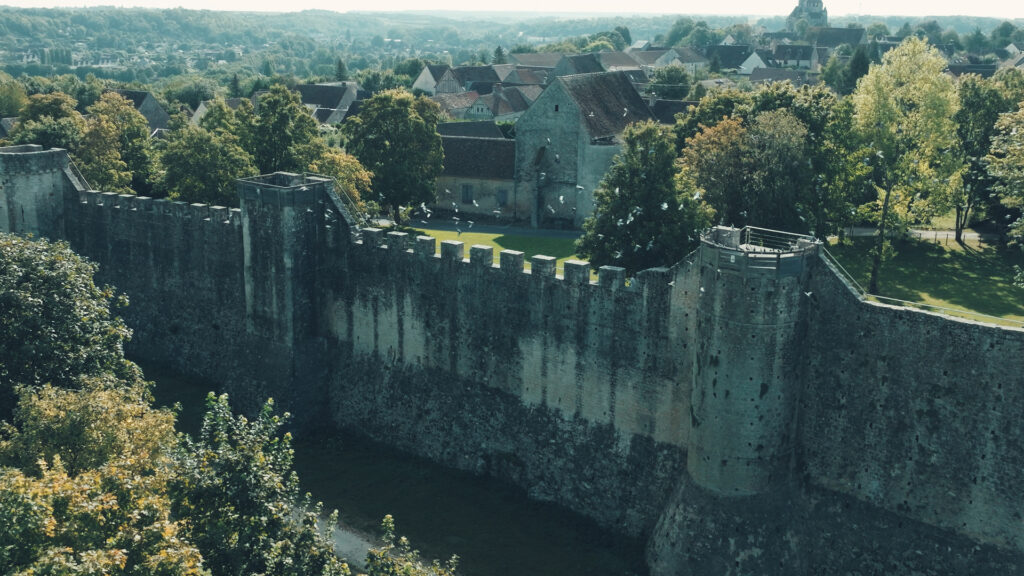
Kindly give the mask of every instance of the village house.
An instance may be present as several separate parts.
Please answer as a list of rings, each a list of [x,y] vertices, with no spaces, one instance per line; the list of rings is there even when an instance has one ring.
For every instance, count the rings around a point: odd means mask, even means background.
[[[691,48],[687,47],[674,48],[677,54],[677,59],[686,71],[692,76],[697,74],[701,70],[707,70],[709,63],[708,59]]]
[[[565,55],[554,68],[554,77],[580,74],[619,71],[634,71],[641,74],[641,65],[628,54],[621,52],[599,52],[595,53]],[[633,76],[634,82],[637,76]]]
[[[151,136],[157,130],[167,129],[170,121],[170,117],[153,95],[149,91],[129,90],[119,89],[114,91],[132,103],[133,107],[140,112],[147,122]]]
[[[443,64],[435,64],[427,63],[412,84],[412,88],[414,92],[418,91],[431,96],[436,93],[436,86],[446,71],[450,69],[450,66]]]
[[[430,98],[439,105],[443,113],[454,119],[463,119],[479,98],[480,94],[474,91],[470,92],[450,93],[437,93]]]
[[[437,178],[437,200],[431,210],[456,219],[461,229],[466,230],[476,218],[491,220],[515,221],[528,216],[530,204],[529,199],[516,197],[515,176],[516,142],[501,136],[499,131],[497,137],[441,135],[444,154],[444,165],[442,174]]]
[[[347,115],[351,106],[358,100],[367,96],[366,92],[361,90],[356,82],[335,82],[297,85],[295,89],[300,95],[303,105],[309,109],[312,116],[321,124],[335,124],[343,122]]]
[[[516,139],[515,196],[517,203],[527,202],[527,212],[516,211],[520,218],[528,217],[533,227],[578,227],[594,210],[593,192],[609,168],[613,158],[621,149],[621,133],[629,123],[653,119],[652,112],[634,87],[629,75],[623,71],[562,76],[553,81],[516,123]]]
[[[737,74],[742,75],[750,75],[755,69],[764,68],[768,68],[772,60],[771,56],[767,52],[760,50],[755,50],[743,61],[737,69]]]
[[[650,75],[654,70],[672,65],[681,66],[682,62],[680,61],[678,52],[674,49],[659,50],[632,51],[627,54],[636,61],[644,72]]]
[[[536,67],[541,68],[554,69],[565,54],[553,52],[540,52],[536,53],[509,53],[508,58],[509,62],[520,66]]]
[[[490,94],[479,95],[462,117],[466,119],[504,121],[514,121],[522,115],[539,95],[541,89],[537,87],[506,87],[499,82],[493,86]]]
[[[807,37],[815,46],[828,48],[833,51],[840,46],[847,45],[855,48],[856,46],[868,43],[866,29],[858,28],[815,27],[808,30]]]
[[[776,47],[772,57],[775,67],[800,69],[807,70],[816,70],[818,66],[818,55],[815,47],[805,44],[781,44]]]
[[[747,59],[753,51],[752,47],[748,45],[722,45],[710,45],[705,48],[705,56],[709,62],[709,67],[713,70],[738,70]]]

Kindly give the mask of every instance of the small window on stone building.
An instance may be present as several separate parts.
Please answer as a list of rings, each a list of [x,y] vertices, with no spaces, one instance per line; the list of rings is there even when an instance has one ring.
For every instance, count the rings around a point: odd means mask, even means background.
[[[508,203],[508,189],[497,189],[497,203],[499,207],[505,207]]]
[[[467,204],[472,203],[473,199],[473,192],[472,185],[468,184],[463,184],[461,188],[461,199],[462,203]]]
[[[557,112],[559,111],[559,106],[557,103],[554,107],[554,111]]]

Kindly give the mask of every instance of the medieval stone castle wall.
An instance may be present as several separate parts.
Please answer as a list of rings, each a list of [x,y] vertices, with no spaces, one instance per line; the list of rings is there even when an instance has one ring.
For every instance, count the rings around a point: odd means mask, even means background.
[[[603,267],[593,283],[587,263],[568,262],[560,277],[551,258],[534,256],[527,272],[522,253],[503,252],[494,266],[492,248],[445,242],[436,256],[434,239],[355,229],[323,178],[278,174],[240,181],[241,208],[234,210],[86,191],[74,178],[63,151],[0,149],[0,229],[60,238],[100,265],[101,278],[129,295],[132,305],[121,312],[135,332],[130,353],[223,385],[236,401],[252,407],[271,395],[307,423],[346,427],[443,463],[521,484],[533,497],[558,502],[623,533],[649,536],[649,562],[655,574],[1007,574],[1024,572],[1024,425],[1024,332],[862,301],[821,256],[818,244],[798,239],[784,249],[761,252],[743,244],[735,231],[716,229],[694,254],[672,267],[648,270],[628,281],[619,268]]]

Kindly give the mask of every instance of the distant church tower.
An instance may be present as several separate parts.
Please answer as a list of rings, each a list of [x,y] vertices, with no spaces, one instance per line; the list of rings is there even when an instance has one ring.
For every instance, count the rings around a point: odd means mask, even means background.
[[[823,4],[822,0],[799,0],[797,7],[795,7],[787,19],[787,31],[792,32],[797,31],[797,23],[802,20],[806,21],[808,27],[828,27],[827,10]]]

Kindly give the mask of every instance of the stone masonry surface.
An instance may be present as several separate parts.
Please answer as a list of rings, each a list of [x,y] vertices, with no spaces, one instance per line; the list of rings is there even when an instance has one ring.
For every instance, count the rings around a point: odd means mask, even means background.
[[[281,173],[239,181],[240,210],[89,191],[61,149],[0,148],[0,230],[67,240],[75,250],[100,264],[100,281],[114,285],[132,299],[123,316],[135,332],[129,353],[225,386],[236,403],[251,409],[271,395],[307,425],[347,428],[448,465],[517,483],[534,498],[558,502],[620,532],[648,537],[648,559],[652,574],[837,574],[1024,574],[1024,362],[1024,332],[862,301],[837,275],[814,242],[790,235],[790,244],[767,249],[726,228],[710,231],[698,251],[671,267],[648,270],[627,281],[622,269],[603,266],[592,283],[588,263],[568,262],[557,277],[554,259],[535,255],[527,273],[522,253],[504,251],[494,266],[492,248],[445,241],[438,256],[434,239],[356,228],[324,178]]]

